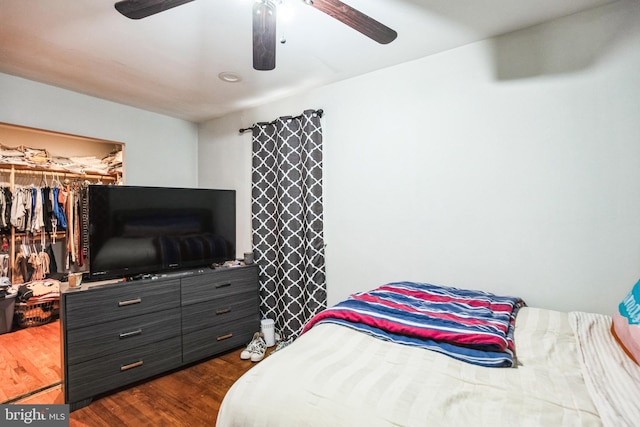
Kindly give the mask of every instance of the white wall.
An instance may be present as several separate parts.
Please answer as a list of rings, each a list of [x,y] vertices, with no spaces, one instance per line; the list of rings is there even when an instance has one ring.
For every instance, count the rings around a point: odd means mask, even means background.
[[[197,125],[192,123],[92,97],[9,75],[0,73],[0,122],[125,143],[125,176],[127,185],[143,185],[185,187],[197,187]]]
[[[239,129],[244,127],[241,120],[242,114],[201,124],[199,128],[199,142],[198,157],[199,185],[203,187],[236,190],[236,213],[237,219],[236,254],[238,258],[245,252],[251,251],[251,200],[250,196],[251,188],[251,137],[249,132],[239,137]]]
[[[529,305],[562,310],[582,310],[611,313],[640,276],[640,12],[636,1],[624,1],[370,74],[206,123],[199,131],[199,185],[238,189],[239,207],[239,253],[250,248],[250,134],[239,136],[237,129],[282,115],[298,114],[306,108],[324,108],[325,225],[329,305],[352,293],[395,280],[415,280],[523,296]]]

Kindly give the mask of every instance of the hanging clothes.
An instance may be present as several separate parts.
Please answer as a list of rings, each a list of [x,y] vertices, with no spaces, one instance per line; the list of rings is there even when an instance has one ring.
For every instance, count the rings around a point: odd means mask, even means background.
[[[12,199],[11,218],[10,223],[17,231],[22,232],[25,230],[26,220],[26,212],[24,192],[22,189],[16,189],[13,194]]]
[[[30,229],[32,233],[38,233],[42,230],[44,226],[43,207],[42,194],[40,189],[33,187],[32,190],[32,206],[31,225]]]
[[[75,249],[76,245],[75,210],[75,193],[68,188],[66,189],[65,210],[67,217],[67,246],[68,252],[67,269],[69,269],[71,264],[76,264],[76,253]]]
[[[89,255],[89,196],[88,198],[89,190],[87,183],[81,187],[79,200],[80,208],[80,216],[79,214],[80,222],[79,227],[80,235],[79,248],[80,246],[79,257],[79,265],[83,266]]]
[[[5,253],[1,253],[3,254],[0,254],[0,277],[9,277],[9,271],[10,259],[9,254]]]
[[[8,234],[13,230],[25,239],[23,244],[15,244],[14,266],[7,262],[7,274],[11,276],[12,282],[17,284],[47,278],[52,274],[69,271],[74,267],[81,269],[87,265],[89,254],[89,230],[88,181],[75,181],[65,180],[64,185],[56,178],[50,183],[43,179],[38,185],[16,185],[12,188],[0,185],[0,233]],[[62,251],[57,251],[58,261],[54,256],[53,244],[59,231],[65,234]],[[10,261],[10,250],[9,239],[5,236],[0,251],[0,255],[5,254]],[[0,275],[2,272],[2,257],[0,257]]]
[[[17,284],[24,283],[28,280],[29,276],[27,266],[27,261],[23,253],[19,252],[15,259],[13,268],[11,272],[11,279],[12,283]]]
[[[33,194],[31,188],[22,188],[23,195],[25,215],[25,221],[24,226],[22,231],[30,231],[31,228],[33,208]]]
[[[46,250],[45,250],[49,260],[49,270],[50,274],[57,273],[58,273],[58,268],[57,263],[52,244],[48,244],[50,245],[47,245]]]
[[[42,212],[44,228],[47,233],[51,233],[53,230],[53,218],[54,214],[53,207],[51,199],[51,187],[47,186],[41,189],[42,202],[43,206],[43,210]]]
[[[13,194],[10,188],[5,187],[3,192],[5,201],[5,208],[3,212],[3,221],[6,225],[6,229],[9,230],[11,227],[11,213],[13,201]]]
[[[2,187],[0,190],[0,230],[8,232],[11,226],[10,221],[11,215],[12,197],[12,193],[10,187]]]
[[[29,263],[31,267],[32,273],[30,279],[31,281],[36,280],[42,280],[48,277],[50,273],[50,258],[48,254],[42,248],[40,252],[34,252],[29,255]]]

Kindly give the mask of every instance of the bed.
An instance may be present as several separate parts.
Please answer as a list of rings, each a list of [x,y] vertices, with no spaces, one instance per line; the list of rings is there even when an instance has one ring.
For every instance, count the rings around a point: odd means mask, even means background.
[[[488,367],[455,358],[445,352],[428,350],[419,346],[402,344],[339,322],[316,322],[289,346],[271,354],[241,377],[230,389],[223,400],[217,419],[217,427],[286,426],[469,426],[629,426],[640,425],[640,368],[612,332],[612,318],[605,315],[580,312],[567,313],[531,307],[517,306],[512,319],[513,367]]]

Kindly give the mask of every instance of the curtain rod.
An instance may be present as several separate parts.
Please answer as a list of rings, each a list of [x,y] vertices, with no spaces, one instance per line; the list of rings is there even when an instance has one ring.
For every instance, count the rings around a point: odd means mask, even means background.
[[[276,123],[275,122],[275,120],[271,122],[259,122],[247,128],[243,128],[239,129],[239,133],[241,134],[248,131],[252,131],[255,128],[259,126],[265,126]],[[323,115],[323,110],[321,109],[317,109],[319,110],[312,110],[312,112],[317,114],[321,119]],[[301,115],[293,117],[287,117],[289,116],[281,117],[282,118],[298,119],[302,118],[302,113]]]

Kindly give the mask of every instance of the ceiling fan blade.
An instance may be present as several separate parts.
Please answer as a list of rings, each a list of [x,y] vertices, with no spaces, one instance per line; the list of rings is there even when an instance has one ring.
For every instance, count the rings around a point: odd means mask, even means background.
[[[253,9],[253,68],[257,70],[266,71],[275,69],[276,34],[276,6],[269,0],[264,0],[254,4]]]
[[[114,4],[115,8],[123,15],[131,19],[141,19],[183,4],[193,1],[194,0],[122,0]]]
[[[397,32],[381,23],[339,0],[305,0],[308,4],[325,13],[381,44],[388,44],[397,38]]]

